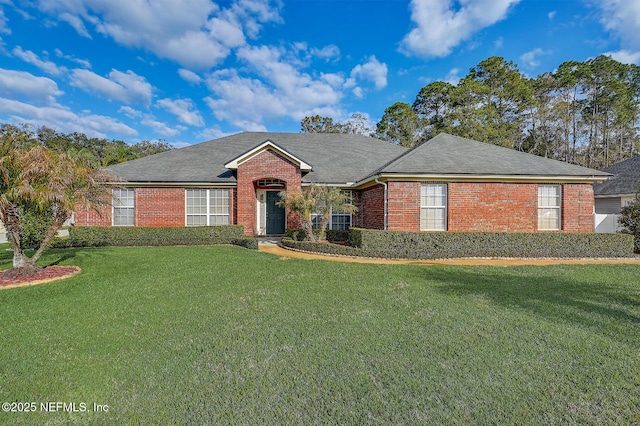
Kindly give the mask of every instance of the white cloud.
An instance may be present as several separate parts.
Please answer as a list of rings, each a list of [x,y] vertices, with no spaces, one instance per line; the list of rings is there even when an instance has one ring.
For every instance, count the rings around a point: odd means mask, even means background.
[[[520,0],[462,0],[457,10],[453,7],[451,0],[412,0],[410,5],[411,11],[411,19],[416,27],[407,34],[401,43],[401,51],[406,54],[425,58],[446,56],[458,45],[480,30],[504,19],[512,6]]]
[[[606,52],[602,55],[608,56],[617,61],[622,63],[631,64],[640,64],[640,51],[633,52],[626,50],[619,50],[621,51],[610,52]]]
[[[60,67],[53,62],[47,60],[43,60],[37,55],[33,52],[28,50],[27,51],[23,50],[20,46],[16,46],[12,51],[13,55],[26,62],[36,66],[47,73],[55,76],[59,76],[67,72],[67,69],[64,67]]]
[[[51,105],[55,103],[55,98],[64,93],[59,89],[55,81],[45,77],[35,76],[27,72],[11,70],[0,69],[0,96],[8,96],[12,98],[25,96],[29,101],[43,103]]]
[[[554,10],[554,11],[549,12],[547,15],[549,20],[553,20],[557,12],[557,11]]]
[[[447,74],[444,80],[446,82],[453,85],[457,85],[458,84],[460,80],[460,76],[459,75],[460,69],[458,68],[452,68]]]
[[[77,58],[71,55],[67,55],[63,53],[60,49],[56,48],[54,51],[55,55],[59,58],[63,58],[70,61],[78,64],[84,67],[85,68],[90,69],[91,67],[91,63],[87,60]]]
[[[205,99],[215,116],[221,120],[227,120],[237,126],[246,130],[265,130],[264,122],[287,116],[300,121],[304,116],[317,114],[332,116],[340,115],[335,107],[342,98],[341,87],[344,79],[330,74],[311,75],[300,70],[283,58],[285,52],[281,49],[265,46],[252,48],[244,47],[238,50],[237,57],[248,66],[246,70],[252,72],[260,78],[241,76],[236,68],[216,71],[207,77],[207,86],[212,94]]]
[[[521,61],[523,61],[526,66],[530,68],[535,68],[539,66],[540,62],[539,57],[543,55],[547,55],[551,54],[551,51],[540,49],[542,48],[536,48],[532,50],[523,54],[519,57]]]
[[[134,103],[138,102],[146,106],[150,105],[153,93],[153,87],[148,83],[144,77],[138,75],[131,71],[123,72],[113,69],[106,78],[98,75],[90,71],[82,69],[75,69],[70,73],[71,85],[82,89],[90,93],[96,94],[111,100],[120,101],[126,103]]]
[[[387,86],[387,76],[388,70],[387,65],[378,61],[375,56],[371,55],[366,63],[358,65],[351,70],[351,77],[354,79],[359,79],[371,81],[374,83],[376,89],[380,90]]]
[[[638,30],[640,19],[640,2],[633,0],[599,0],[595,2],[597,3],[603,11],[601,21],[605,28],[615,34],[622,42],[623,48],[640,51],[640,31]]]
[[[0,114],[8,114],[13,122],[18,124],[27,122],[36,126],[46,126],[57,130],[64,133],[79,132],[83,133],[90,137],[95,137],[106,138],[108,134],[114,133],[125,136],[133,136],[137,135],[137,131],[130,127],[110,117],[87,113],[79,115],[61,106],[52,106],[40,107],[18,101],[12,99],[0,98]]]
[[[178,126],[175,128],[171,128],[164,123],[156,120],[150,115],[146,115],[144,119],[142,119],[140,123],[151,128],[156,132],[160,134],[165,137],[173,137],[179,134],[186,129],[184,126]]]
[[[86,25],[126,46],[146,49],[163,58],[168,58],[190,68],[207,69],[218,64],[229,55],[231,49],[246,44],[246,36],[255,37],[264,23],[282,21],[278,13],[282,3],[268,0],[236,0],[226,8],[222,8],[210,0],[191,0],[187,2],[178,2],[174,0],[139,1],[121,0],[39,0],[37,4],[40,10],[68,23],[82,36],[90,36]]]
[[[191,99],[179,99],[175,100],[167,99],[160,99],[156,104],[163,108],[169,112],[177,116],[179,121],[188,125],[195,126],[204,126],[204,119],[196,109],[194,112],[194,105]]]
[[[118,112],[123,113],[128,117],[131,118],[140,118],[144,116],[144,113],[128,106],[123,106],[118,109]]]
[[[92,39],[92,37],[85,26],[81,18],[70,13],[62,13],[57,17],[61,20],[67,22],[70,26],[74,28],[78,34],[88,39]]]
[[[601,8],[602,12],[601,22],[606,30],[610,31],[614,36],[620,40],[621,48],[619,51],[604,53],[621,62],[638,64],[640,60],[640,33],[638,27],[640,20],[640,2],[632,0],[599,0],[595,3]]]
[[[203,80],[199,75],[189,70],[183,68],[178,70],[178,74],[179,74],[181,78],[190,83],[195,85],[200,84]]]
[[[0,33],[7,34],[11,34],[11,30],[9,27],[8,23],[8,19],[4,13],[4,9],[0,9]]]

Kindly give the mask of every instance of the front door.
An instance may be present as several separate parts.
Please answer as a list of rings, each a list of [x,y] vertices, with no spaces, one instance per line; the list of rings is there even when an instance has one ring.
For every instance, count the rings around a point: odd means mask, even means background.
[[[280,198],[277,191],[268,191],[266,194],[266,235],[275,235],[284,234],[285,230],[285,210],[275,203],[280,200]]]

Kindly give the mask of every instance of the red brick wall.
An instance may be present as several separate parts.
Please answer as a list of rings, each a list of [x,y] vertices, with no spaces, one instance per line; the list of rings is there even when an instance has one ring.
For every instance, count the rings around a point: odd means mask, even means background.
[[[594,219],[594,197],[593,186],[589,184],[564,184],[562,188],[562,229],[567,232],[583,232],[587,233],[594,232],[595,228]]]
[[[185,226],[185,188],[139,187],[134,189],[134,226],[149,227],[172,226]],[[75,214],[75,225],[80,226],[112,226],[112,206],[104,206],[97,212],[91,209],[79,209]],[[230,224],[236,223],[236,188],[231,188],[230,193]]]
[[[103,206],[96,211],[89,208],[85,208],[77,209],[74,213],[74,224],[77,226],[112,226],[112,206]]]
[[[419,230],[420,208],[420,182],[399,182],[392,181],[387,182],[388,190],[388,209],[387,230],[410,231],[415,231]]]
[[[354,226],[370,229],[384,229],[384,187],[381,185],[375,185],[361,191],[358,198],[359,203],[357,205],[358,211],[354,219]]]
[[[256,215],[257,202],[254,182],[261,179],[279,179],[286,182],[286,191],[301,191],[301,172],[298,166],[271,150],[266,150],[240,165],[237,171],[237,223],[244,226],[245,235],[253,235],[257,233],[256,224],[257,220]],[[300,221],[298,215],[288,211],[286,227],[300,227]]]
[[[491,183],[469,182],[455,182],[448,184],[448,227],[450,231],[516,232],[537,232],[537,191],[538,185],[534,183]]]
[[[538,183],[462,182],[451,182],[447,184],[448,192],[448,230],[462,232],[538,232],[537,210]],[[420,231],[420,182],[388,182],[388,230]],[[562,184],[562,232],[594,232],[593,208],[594,204],[592,184]],[[373,191],[381,192],[382,186],[371,188],[372,193],[368,194],[363,190],[362,205],[368,215],[367,207],[371,205],[374,209],[373,218],[362,218],[362,226],[380,230],[378,221],[380,204],[373,200],[382,199],[382,194]]]
[[[179,226],[185,226],[185,188],[144,188],[134,188],[134,226],[144,227]]]

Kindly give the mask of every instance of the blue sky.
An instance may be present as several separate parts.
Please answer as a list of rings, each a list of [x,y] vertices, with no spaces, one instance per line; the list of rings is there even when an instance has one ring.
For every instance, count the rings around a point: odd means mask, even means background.
[[[411,103],[422,86],[439,79],[454,83],[482,60],[495,55],[514,61],[526,75],[534,77],[568,60],[582,61],[605,53],[623,62],[640,64],[640,0],[224,0],[0,0],[0,123],[46,125],[64,133],[75,132],[131,142],[162,139],[179,147],[242,131],[299,131],[302,117],[318,114],[342,122],[356,112],[368,118],[372,127],[381,117],[385,108],[399,101]]]

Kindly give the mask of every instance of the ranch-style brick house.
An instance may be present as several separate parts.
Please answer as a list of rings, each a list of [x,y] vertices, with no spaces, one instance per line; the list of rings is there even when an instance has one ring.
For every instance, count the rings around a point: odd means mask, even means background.
[[[276,205],[280,192],[300,191],[302,187],[315,183],[335,186],[349,193],[351,201],[359,209],[353,216],[337,212],[331,215],[330,228],[345,229],[351,226],[402,231],[594,232],[594,183],[607,179],[611,174],[442,133],[413,150],[362,135],[245,132],[115,165],[107,168],[118,180],[113,187],[113,205],[100,211],[84,210],[76,212],[75,224],[79,226],[192,226],[234,224],[243,225],[246,235],[282,235],[286,228],[300,227],[300,218]]]

